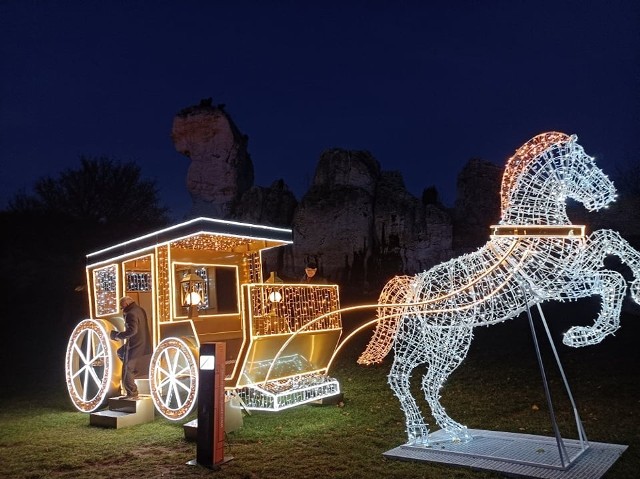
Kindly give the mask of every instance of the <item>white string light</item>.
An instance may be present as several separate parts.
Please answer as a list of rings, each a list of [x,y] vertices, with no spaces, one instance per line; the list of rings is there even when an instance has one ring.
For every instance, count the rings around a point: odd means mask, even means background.
[[[604,269],[603,259],[614,254],[632,269],[635,279],[631,284],[631,293],[635,302],[640,303],[640,255],[614,230],[599,230],[585,237],[584,226],[571,224],[566,212],[566,199],[571,198],[581,203],[590,211],[601,209],[616,199],[616,192],[612,183],[577,142],[577,137],[555,132],[539,134],[525,144],[508,160],[502,183],[500,224],[491,227],[490,241],[477,251],[451,260],[414,276],[396,276],[381,291],[377,313],[378,321],[373,337],[357,362],[364,364],[380,363],[393,346],[394,358],[388,380],[406,417],[408,444],[429,445],[429,429],[410,390],[410,375],[417,366],[427,367],[422,379],[422,390],[437,423],[454,442],[471,440],[466,427],[449,417],[440,402],[440,392],[446,380],[466,357],[475,327],[494,324],[516,317],[529,306],[552,300],[574,300],[595,295],[601,297],[601,309],[593,325],[572,327],[564,334],[563,343],[575,347],[596,344],[619,328],[619,318],[627,283],[620,273]]]

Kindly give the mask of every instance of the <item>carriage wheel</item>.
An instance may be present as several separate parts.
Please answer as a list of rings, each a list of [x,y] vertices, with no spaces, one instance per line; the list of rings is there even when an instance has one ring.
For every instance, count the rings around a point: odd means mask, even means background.
[[[85,319],[74,328],[68,343],[65,360],[65,375],[68,392],[75,407],[81,412],[91,412],[103,405],[107,398],[118,394],[120,389],[121,363],[114,351],[114,347],[109,337],[109,333],[114,327],[110,322],[99,320]]]
[[[167,338],[159,343],[152,356],[150,366],[149,374],[152,398],[156,408],[165,418],[175,421],[180,420],[189,414],[195,405],[198,391],[198,378],[195,348],[190,342],[177,338]]]

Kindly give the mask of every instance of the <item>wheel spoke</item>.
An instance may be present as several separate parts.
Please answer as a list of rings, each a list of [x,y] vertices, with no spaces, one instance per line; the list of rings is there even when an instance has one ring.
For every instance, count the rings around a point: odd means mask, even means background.
[[[100,354],[93,357],[89,362],[88,366],[92,366],[97,361],[102,360],[106,360],[106,356],[104,354]]]
[[[165,349],[162,353],[164,357],[164,362],[166,363],[167,367],[167,375],[171,376],[172,375],[171,358],[169,354],[169,349]]]
[[[172,378],[168,376],[166,376],[158,383],[158,387],[161,388],[163,388],[166,384],[171,382],[172,380]]]
[[[91,331],[87,331],[86,336],[87,341],[86,342],[86,352],[83,358],[85,364],[89,362],[89,359],[92,355],[93,338],[93,334]]]
[[[173,358],[173,363],[171,366],[172,375],[175,376],[175,372],[178,366],[178,363],[180,359],[181,354],[179,350],[176,350],[176,352]]]
[[[186,385],[181,381],[177,380],[176,383],[181,387],[188,393],[190,392],[190,387]],[[190,384],[190,379],[189,381]],[[191,378],[187,378],[189,379]]]
[[[85,356],[78,343],[82,343],[79,337],[74,343],[73,345],[73,349],[82,362],[85,363],[87,362],[87,358]]]
[[[177,387],[177,381],[173,381],[172,384],[172,390],[175,394],[178,407],[179,408],[183,406],[184,402],[181,397]]]
[[[157,368],[156,374],[160,377],[165,377],[170,376],[170,372],[165,369],[160,366],[162,365],[158,365]]]
[[[88,384],[89,376],[89,368],[85,366],[84,369],[84,376],[82,382],[82,397],[83,401],[87,401],[87,389],[86,385]]]
[[[190,368],[188,364],[186,366],[181,369],[180,370],[180,371],[174,373],[174,376],[177,377],[190,377]]]
[[[167,394],[165,402],[165,407],[170,408],[171,401],[173,394],[173,381],[171,378],[167,389]]]
[[[99,388],[100,387],[102,383],[102,379],[98,377],[93,367],[89,367],[86,369],[88,369],[90,373],[90,377],[94,380],[95,385]],[[85,388],[86,390],[88,385],[86,382],[85,384]]]
[[[73,379],[74,379],[86,371],[87,367],[87,365],[84,365],[75,372],[71,377]]]

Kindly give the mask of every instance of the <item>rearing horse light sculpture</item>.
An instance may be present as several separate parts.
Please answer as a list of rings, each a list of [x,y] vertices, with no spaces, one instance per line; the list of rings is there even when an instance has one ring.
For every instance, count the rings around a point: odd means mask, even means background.
[[[429,430],[410,390],[410,375],[417,366],[427,366],[422,381],[422,389],[436,421],[454,442],[471,440],[466,427],[449,417],[440,403],[440,391],[445,381],[466,357],[475,327],[498,323],[517,316],[531,306],[552,300],[572,300],[596,295],[601,297],[601,308],[593,326],[574,326],[564,334],[563,343],[575,347],[595,344],[619,328],[619,317],[627,286],[624,277],[616,271],[604,269],[603,260],[610,255],[618,256],[631,270],[635,279],[630,285],[633,301],[640,304],[640,253],[634,249],[615,231],[599,230],[585,237],[584,226],[572,225],[567,215],[565,200],[571,198],[581,203],[589,210],[599,210],[616,199],[614,185],[577,143],[577,137],[555,132],[548,132],[535,137],[520,147],[508,161],[503,178],[501,192],[501,221],[491,228],[490,240],[477,251],[448,261],[418,275],[395,277],[384,287],[379,299],[378,320],[373,336],[358,362],[365,365],[379,362],[394,348],[394,357],[388,380],[404,411],[409,444],[429,444]]]

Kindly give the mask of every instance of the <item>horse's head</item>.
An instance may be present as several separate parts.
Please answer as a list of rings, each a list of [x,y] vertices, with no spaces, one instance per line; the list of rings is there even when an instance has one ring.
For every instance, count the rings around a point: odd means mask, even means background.
[[[594,158],[586,154],[583,148],[577,142],[577,135],[572,135],[566,147],[566,152],[560,164],[563,169],[560,175],[563,192],[566,196],[582,203],[590,211],[598,210],[616,200],[616,190],[613,183],[603,171],[596,166]]]
[[[556,224],[566,222],[565,199],[571,198],[582,203],[588,210],[598,210],[615,200],[616,190],[610,179],[596,166],[593,158],[585,153],[583,148],[577,142],[577,136],[556,132],[548,132],[536,136],[520,147],[508,161],[503,178],[501,194],[502,223],[513,224]]]

